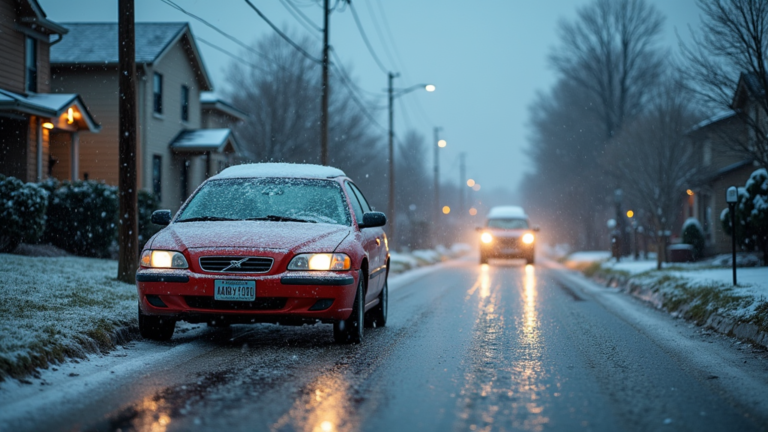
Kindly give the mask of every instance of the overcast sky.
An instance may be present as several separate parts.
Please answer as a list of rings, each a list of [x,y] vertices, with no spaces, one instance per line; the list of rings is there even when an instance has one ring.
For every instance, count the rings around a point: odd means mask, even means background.
[[[559,19],[574,19],[578,7],[588,2],[583,0],[504,0],[471,2],[451,0],[354,0],[357,12],[376,53],[388,69],[402,73],[395,86],[404,87],[420,83],[434,83],[438,90],[433,93],[418,91],[402,97],[396,104],[395,129],[401,137],[408,128],[414,128],[431,140],[434,125],[444,127],[440,136],[448,141],[448,147],[441,151],[442,180],[458,182],[458,153],[467,152],[467,174],[485,187],[515,189],[522,175],[530,167],[526,157],[528,108],[537,91],[548,90],[556,78],[548,65],[547,55],[558,42],[556,29]],[[331,44],[363,88],[383,94],[388,78],[378,67],[364,45],[349,9],[345,8],[331,16]],[[243,0],[174,0],[184,8],[204,18],[244,42],[251,42],[272,31]],[[117,21],[117,1],[89,0],[39,0],[50,19],[61,22],[86,21]],[[234,53],[240,52],[237,45],[209,28],[158,0],[136,0],[136,21],[189,21],[195,35]],[[686,38],[689,24],[696,27],[700,19],[694,0],[650,0],[666,17],[663,42],[673,49],[677,47],[676,30]],[[280,28],[291,28],[297,34],[309,34],[278,0],[252,0]],[[227,88],[225,69],[231,58],[204,44],[198,44],[217,89]],[[319,0],[293,0],[318,26],[322,26],[322,11]],[[386,112],[382,110],[375,114],[381,125],[386,125]],[[425,165],[431,168],[433,163],[431,151]]]

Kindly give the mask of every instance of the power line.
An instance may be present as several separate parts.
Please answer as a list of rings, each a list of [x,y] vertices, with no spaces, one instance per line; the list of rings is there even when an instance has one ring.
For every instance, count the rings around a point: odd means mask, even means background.
[[[317,63],[322,63],[322,60],[315,58],[294,42],[286,35],[281,31],[249,0],[245,0],[246,3],[279,35],[287,42],[298,51],[303,55],[309,59]]]
[[[383,73],[387,74],[389,71],[383,64],[375,52],[367,37],[352,1],[350,0],[348,3],[356,24],[358,29],[367,48],[369,52],[377,64],[380,69]]]
[[[344,74],[346,78],[359,92],[366,93],[372,96],[377,97],[382,97],[386,96],[382,93],[374,92],[364,89],[360,87],[349,78],[349,75],[342,66],[342,62],[335,50],[331,50],[332,56],[337,60],[337,64],[333,65],[338,69],[340,73]]]
[[[389,36],[392,47],[396,57],[398,58],[400,68],[408,75],[405,64],[399,54],[399,52],[395,43],[395,39],[392,33],[383,7],[380,1],[375,1],[380,11],[385,30]]]
[[[266,73],[269,71],[262,67],[253,63],[246,61],[243,57],[230,52],[221,47],[210,42],[200,37],[197,37],[196,40],[215,49],[232,58],[237,61],[249,66],[262,72]]]
[[[307,17],[297,8],[291,3],[286,0],[280,0],[281,3],[288,12],[311,34],[317,38],[319,37],[315,32],[322,32],[322,29],[313,22]]]

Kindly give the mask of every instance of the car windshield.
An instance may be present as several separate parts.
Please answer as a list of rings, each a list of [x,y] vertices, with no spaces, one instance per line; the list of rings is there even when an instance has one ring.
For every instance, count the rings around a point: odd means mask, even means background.
[[[489,228],[512,229],[528,229],[528,221],[524,219],[495,219],[489,219],[487,225]]]
[[[310,222],[347,225],[351,224],[348,208],[340,185],[336,181],[325,180],[283,178],[257,178],[253,179],[228,179],[214,180],[207,183],[196,193],[182,212],[178,221],[252,220]]]

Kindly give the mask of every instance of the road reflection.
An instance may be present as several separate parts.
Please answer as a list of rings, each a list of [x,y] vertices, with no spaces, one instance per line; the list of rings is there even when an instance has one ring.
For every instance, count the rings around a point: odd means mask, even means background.
[[[302,396],[297,399],[291,409],[275,422],[270,429],[274,431],[294,430],[308,432],[340,432],[359,429],[351,417],[350,408],[349,384],[343,377],[341,371],[337,370],[329,374],[321,376],[314,380],[304,388]]]

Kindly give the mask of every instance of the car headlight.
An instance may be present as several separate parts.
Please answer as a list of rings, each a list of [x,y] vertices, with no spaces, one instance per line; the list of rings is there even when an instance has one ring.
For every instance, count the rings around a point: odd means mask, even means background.
[[[294,257],[288,265],[288,270],[307,270],[334,271],[351,270],[351,260],[348,255],[341,253],[316,253],[314,254],[301,254]]]
[[[155,268],[167,268],[184,269],[188,268],[188,264],[185,258],[181,253],[173,251],[155,250],[144,250],[142,254],[140,263],[142,267]]]
[[[481,235],[481,241],[484,243],[491,243],[493,240],[493,236],[489,233],[486,232]]]
[[[527,233],[523,235],[522,239],[523,243],[528,244],[532,244],[534,241],[534,235],[530,233]]]

